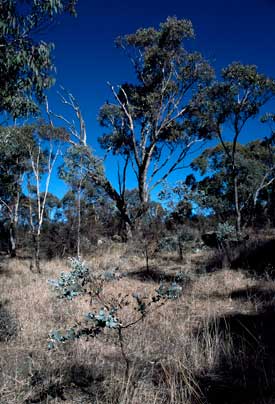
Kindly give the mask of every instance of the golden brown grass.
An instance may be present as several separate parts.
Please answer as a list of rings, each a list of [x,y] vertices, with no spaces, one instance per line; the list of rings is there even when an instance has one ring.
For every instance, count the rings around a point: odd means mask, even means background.
[[[240,352],[235,353],[234,341],[228,333],[222,332],[216,319],[226,318],[237,313],[243,315],[256,312],[261,302],[249,298],[245,300],[231,299],[232,292],[254,287],[265,288],[268,284],[249,278],[240,271],[223,270],[218,272],[196,276],[192,263],[199,259],[195,255],[188,257],[184,264],[158,258],[150,261],[150,265],[168,275],[175,273],[175,267],[186,273],[191,279],[179,301],[170,301],[126,333],[125,349],[131,362],[130,373],[125,378],[125,366],[116,338],[111,331],[98,338],[88,341],[82,339],[69,344],[62,345],[55,351],[47,351],[47,336],[52,329],[68,329],[90,309],[89,299],[82,297],[71,302],[58,300],[46,281],[50,278],[57,278],[61,271],[68,270],[64,261],[58,260],[41,263],[42,275],[31,273],[27,261],[6,259],[2,264],[0,291],[1,300],[10,314],[17,321],[17,335],[0,343],[0,375],[1,379],[0,404],[18,404],[35,402],[48,403],[84,403],[125,404],[166,403],[177,404],[205,403],[201,380],[209,374],[211,378],[220,377],[216,372],[225,357],[228,361],[227,366],[234,368],[234,362],[240,359]],[[120,293],[130,295],[137,291],[147,295],[153,292],[159,284],[151,280],[130,276],[145,264],[138,256],[125,257],[125,246],[105,250],[98,250],[97,256],[86,258],[90,268],[98,272],[118,265],[120,273],[129,274],[120,279],[106,284],[105,297],[116,296]],[[123,318],[128,319],[133,315],[131,305],[124,310]],[[275,286],[271,280],[267,286]]]

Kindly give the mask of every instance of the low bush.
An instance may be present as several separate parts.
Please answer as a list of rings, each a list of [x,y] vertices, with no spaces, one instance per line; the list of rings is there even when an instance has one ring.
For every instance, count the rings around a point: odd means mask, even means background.
[[[125,369],[127,377],[129,376],[130,362],[125,350],[125,331],[130,329],[140,322],[144,320],[147,315],[153,312],[168,301],[178,299],[182,292],[182,287],[175,281],[170,284],[166,284],[162,283],[155,291],[154,295],[143,295],[139,293],[133,293],[131,296],[119,294],[115,297],[105,298],[102,292],[107,281],[112,279],[106,279],[99,275],[90,272],[86,264],[77,258],[70,259],[71,271],[67,273],[61,273],[60,278],[56,280],[50,280],[49,283],[55,288],[58,298],[63,299],[71,300],[80,295],[89,295],[91,305],[97,304],[97,311],[92,311],[85,314],[82,322],[77,322],[74,326],[67,330],[63,331],[55,330],[51,332],[49,336],[50,340],[48,345],[49,349],[53,349],[57,343],[64,343],[78,339],[82,337],[91,338],[97,337],[106,330],[110,330],[116,333],[117,339],[120,349],[122,359],[125,365]],[[125,307],[130,308],[130,316],[125,320],[123,316],[123,311]]]

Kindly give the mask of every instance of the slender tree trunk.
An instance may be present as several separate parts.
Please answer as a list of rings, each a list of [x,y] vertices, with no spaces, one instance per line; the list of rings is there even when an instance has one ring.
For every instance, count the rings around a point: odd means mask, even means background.
[[[38,273],[41,273],[40,262],[40,233],[38,233],[36,237],[36,242],[35,259],[35,263],[36,269]]]
[[[179,256],[180,261],[183,261],[183,249],[182,242],[178,239]]]
[[[9,232],[9,242],[10,256],[12,257],[16,257],[16,246],[17,248],[16,232],[18,221],[18,215],[19,217],[18,210],[19,212],[20,194],[21,188],[19,185],[19,190],[18,188],[17,193],[13,211],[11,215],[11,218]],[[19,181],[18,179],[18,184],[20,184],[21,185],[23,177],[22,175]]]
[[[32,241],[33,245],[32,254],[32,259],[30,264],[30,268],[31,272],[35,267],[35,270],[39,273],[41,273],[40,262],[40,233],[35,233],[33,230],[32,235]]]
[[[16,230],[15,225],[13,221],[10,222],[9,231],[9,248],[10,256],[12,257],[16,257]]]
[[[145,254],[146,268],[147,273],[148,271],[149,273],[149,251],[148,244],[146,241],[144,250]]]
[[[78,188],[77,205],[77,257],[80,257],[80,250],[81,244],[80,240],[81,226],[81,184]]]
[[[237,237],[240,238],[241,232],[241,212],[239,204],[239,200],[238,183],[238,178],[235,172],[234,177],[234,195],[235,203],[236,221],[236,225]]]

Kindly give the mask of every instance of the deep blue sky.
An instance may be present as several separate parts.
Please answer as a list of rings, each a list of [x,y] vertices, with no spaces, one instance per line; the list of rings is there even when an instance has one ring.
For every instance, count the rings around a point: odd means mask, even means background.
[[[94,1],[88,0],[79,0],[77,19],[66,17],[48,33],[46,39],[55,42],[54,60],[57,70],[57,82],[70,90],[79,101],[86,120],[88,131],[88,140],[96,152],[100,153],[96,140],[101,132],[96,119],[100,107],[111,95],[106,83],[119,84],[133,78],[131,66],[126,57],[114,45],[114,40],[117,36],[134,32],[138,27],[157,26],[169,16],[176,16],[180,18],[189,18],[193,23],[197,38],[188,45],[193,49],[202,52],[215,68],[217,72],[232,61],[239,61],[243,63],[256,64],[261,72],[275,76],[275,0],[208,0],[168,0],[163,2],[154,0],[141,0],[137,2],[132,2],[124,0],[113,2],[109,0]],[[256,121],[247,128],[242,141],[254,136],[258,137],[259,125]],[[60,107],[54,96],[56,90],[54,87],[51,91],[51,107],[57,111]],[[114,162],[111,158],[107,165],[107,173],[110,179],[114,180],[113,172]],[[64,192],[64,187],[60,183],[55,181],[55,192],[60,195]]]

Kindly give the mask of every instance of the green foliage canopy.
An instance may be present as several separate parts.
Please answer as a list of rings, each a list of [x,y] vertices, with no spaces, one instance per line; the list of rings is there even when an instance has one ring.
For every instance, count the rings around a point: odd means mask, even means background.
[[[51,57],[51,53],[53,45],[39,39],[39,34],[48,28],[53,22],[55,17],[65,12],[75,15],[75,10],[76,0],[30,0],[26,1],[6,0],[2,0],[0,4],[0,113],[6,112],[15,117],[23,116],[37,112],[37,103],[43,100],[45,90],[49,88],[53,83],[52,73],[54,68]]]
[[[192,168],[205,177],[198,181],[193,178],[193,182],[188,178],[185,185],[189,185],[189,196],[200,206],[207,209],[211,208],[214,213],[222,220],[226,220],[231,216],[234,209],[234,182],[228,170],[229,164],[229,158],[221,144],[214,147],[206,149],[203,153],[192,162]],[[275,175],[275,151],[273,142],[269,141],[265,140],[256,140],[243,145],[238,142],[236,146],[236,164],[238,168],[239,188],[239,196],[240,208],[247,220],[257,205],[265,206],[266,200],[266,190],[273,183]],[[226,147],[231,148],[231,144],[226,143]]]
[[[194,37],[194,30],[190,21],[170,17],[156,29],[152,28],[140,29],[133,34],[118,38],[116,42],[117,46],[123,49],[133,65],[136,76],[136,84],[123,83],[117,91],[111,86],[112,91],[115,99],[115,103],[105,103],[100,110],[99,119],[100,124],[106,128],[106,133],[99,138],[100,145],[106,150],[130,160],[137,179],[140,202],[148,203],[150,191],[160,183],[160,177],[164,179],[180,165],[190,147],[200,136],[194,131],[189,131],[189,125],[185,117],[188,110],[192,91],[195,92],[210,82],[213,77],[213,70],[200,54],[196,52],[188,52],[184,46],[184,42]]]

